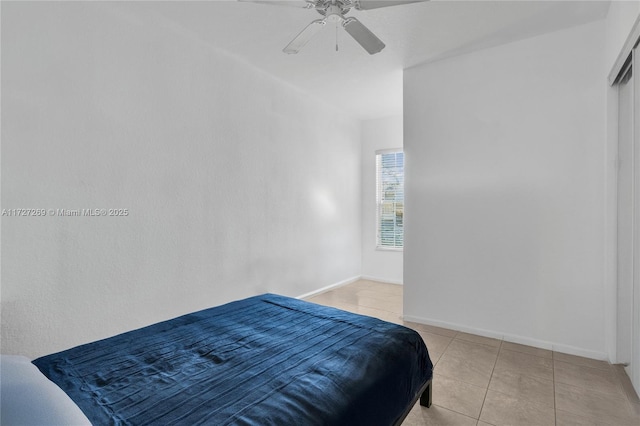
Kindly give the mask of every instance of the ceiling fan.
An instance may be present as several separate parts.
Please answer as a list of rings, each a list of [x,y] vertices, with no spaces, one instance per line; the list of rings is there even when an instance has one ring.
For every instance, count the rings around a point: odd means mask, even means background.
[[[284,48],[283,52],[290,54],[296,54],[305,45],[329,22],[340,23],[345,30],[350,35],[371,55],[379,52],[386,46],[378,37],[354,17],[344,17],[353,7],[357,10],[367,10],[419,2],[427,0],[239,0],[239,1],[310,9],[314,9],[324,17],[313,21],[305,28]]]

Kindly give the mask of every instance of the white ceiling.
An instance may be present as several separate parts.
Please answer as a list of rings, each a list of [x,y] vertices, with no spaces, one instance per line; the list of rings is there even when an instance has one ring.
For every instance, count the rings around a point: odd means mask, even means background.
[[[375,55],[369,55],[340,27],[337,32],[333,24],[329,24],[296,55],[285,55],[281,49],[310,22],[321,17],[316,11],[228,0],[200,1],[137,2],[125,4],[132,12],[142,14],[147,18],[167,20],[198,37],[206,43],[223,50],[312,95],[359,119],[378,118],[402,113],[402,70],[418,64],[594,21],[605,18],[610,1],[467,1],[441,0],[401,5],[365,11],[352,10],[347,16],[355,16],[386,43],[386,49]],[[336,33],[339,49],[335,51]]]

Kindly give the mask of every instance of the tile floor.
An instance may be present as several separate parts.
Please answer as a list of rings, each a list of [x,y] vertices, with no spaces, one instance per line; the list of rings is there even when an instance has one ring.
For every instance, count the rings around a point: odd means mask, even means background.
[[[309,301],[379,318],[388,321],[405,325],[418,331],[426,342],[434,365],[433,406],[428,409],[416,404],[402,425],[408,426],[427,425],[557,425],[640,426],[640,402],[622,368],[602,361],[593,360],[421,324],[402,321],[402,286],[361,280],[357,282],[305,299]]]

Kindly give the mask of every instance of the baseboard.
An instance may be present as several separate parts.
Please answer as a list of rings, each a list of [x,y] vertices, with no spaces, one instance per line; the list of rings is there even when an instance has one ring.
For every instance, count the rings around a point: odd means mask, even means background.
[[[350,284],[361,279],[361,276],[355,276],[345,280],[335,283],[307,293],[295,297],[298,299],[301,299],[314,296],[331,290],[340,287]]]
[[[604,352],[593,351],[568,345],[560,344],[553,344],[553,351],[588,358],[610,362],[608,355]]]
[[[606,353],[586,349],[564,344],[560,344],[548,341],[540,340],[518,335],[508,334],[502,333],[497,331],[481,329],[448,322],[405,315],[403,320],[429,325],[440,327],[491,338],[538,348],[550,350],[561,353],[610,362]]]
[[[404,315],[403,318],[404,320],[408,321],[450,329],[458,331],[477,335],[496,339],[503,340],[503,334],[489,330],[474,328],[454,323],[419,317],[416,317],[408,315]]]
[[[391,280],[387,279],[373,276],[364,275],[360,277],[362,278],[360,279],[366,280],[384,283],[390,284],[403,285],[403,281]]]

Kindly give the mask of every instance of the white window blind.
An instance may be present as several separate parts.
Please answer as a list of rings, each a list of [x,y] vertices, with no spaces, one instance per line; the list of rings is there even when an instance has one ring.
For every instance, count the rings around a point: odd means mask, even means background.
[[[404,153],[400,150],[377,151],[376,157],[377,209],[377,248],[403,249],[404,234],[403,230],[404,202]]]

